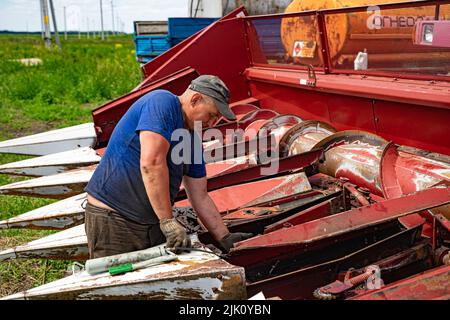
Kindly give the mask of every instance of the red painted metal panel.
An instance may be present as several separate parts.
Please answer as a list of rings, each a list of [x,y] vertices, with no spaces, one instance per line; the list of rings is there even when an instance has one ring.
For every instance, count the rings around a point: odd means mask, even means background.
[[[307,120],[317,120],[324,121],[334,126],[339,130],[355,129],[366,130],[372,132],[376,132],[375,124],[372,107],[372,102],[370,99],[312,91],[312,90],[300,88],[283,87],[278,84],[270,84],[257,81],[252,81],[250,84],[252,95],[260,99],[262,108],[271,108],[282,114],[295,114]],[[356,113],[355,108],[358,110]]]
[[[231,260],[240,265],[251,265],[255,263],[297,250],[303,245],[307,245],[310,251],[314,245],[322,241],[330,241],[337,236],[397,219],[408,214],[414,213],[441,205],[450,203],[450,188],[434,188],[415,193],[401,198],[392,199],[372,205],[351,210],[320,219],[308,222],[288,228],[283,229],[259,236],[237,243],[230,253]]]
[[[268,177],[268,175],[262,175],[264,168],[270,167],[266,164],[259,164],[261,165],[254,166],[238,172],[214,177],[208,179],[208,190],[213,190],[223,187],[250,181],[264,177]],[[288,171],[295,170],[299,170],[311,165],[318,161],[322,154],[323,150],[319,149],[313,151],[307,152],[282,159],[276,160],[274,161],[278,161],[278,170],[276,170],[276,174],[281,174]]]
[[[247,48],[248,46],[244,36],[245,32],[244,21],[238,18],[222,21],[218,21],[208,27],[207,32],[200,33],[190,45],[184,48],[175,54],[164,64],[150,75],[145,81],[155,81],[172,73],[181,68],[188,66],[195,66],[195,69],[201,74],[213,74],[221,78],[226,84],[230,90],[230,97],[231,101],[241,100],[249,97],[248,86],[243,71],[250,66],[250,57]]]
[[[269,163],[254,165],[250,165],[250,161],[246,163],[234,165],[233,164],[219,163],[215,163],[207,164],[208,177],[207,188],[210,191],[259,179],[270,176],[268,172],[263,170],[269,168],[273,164]],[[304,169],[312,165],[317,162],[323,153],[323,149],[316,149],[316,150],[280,159],[276,159],[278,168],[272,175],[279,175],[289,171]],[[184,199],[186,196],[185,190],[181,189],[177,196],[177,199]],[[238,167],[239,171],[235,172],[235,167]],[[232,163],[236,159],[230,159]],[[219,174],[220,171],[224,174]]]
[[[375,133],[376,131],[375,121],[373,115],[373,111],[372,100],[370,99],[340,95],[327,95],[327,103],[329,110],[329,117],[330,115],[329,123],[333,125],[338,130],[363,130]]]
[[[229,187],[209,192],[209,194],[219,211],[222,213],[245,207],[267,204],[283,198],[289,197],[304,192],[312,190],[304,172],[291,175],[258,181]],[[191,205],[188,200],[177,201],[175,206],[180,207]]]
[[[257,109],[249,112],[243,116],[237,121],[232,122],[218,125],[214,127],[215,130],[219,130],[225,137],[227,134],[227,130],[233,130],[241,129],[246,130],[247,126],[252,125],[255,121],[260,120],[266,120],[271,119],[279,114],[274,111],[267,109]],[[209,129],[207,128],[203,131],[205,132]],[[230,143],[232,142],[227,142]]]
[[[392,140],[399,144],[408,145],[449,155],[450,153],[450,109],[445,109],[433,108],[409,104],[405,104],[376,100],[374,110],[377,128],[377,133],[387,139]],[[447,94],[448,103],[450,104],[450,88]],[[416,96],[421,93],[417,92],[411,96]]]
[[[113,130],[116,124],[131,106],[134,102],[147,93],[156,89],[166,89],[178,95],[182,94],[187,88],[191,81],[197,77],[198,73],[193,68],[185,68],[168,77],[160,79],[160,81],[150,84],[137,91],[133,91],[121,97],[107,103],[95,109],[92,113],[97,135],[97,147],[102,147],[106,145]]]
[[[264,231],[264,235],[269,233],[283,228],[284,227],[288,227],[300,224],[325,217],[337,212],[334,204],[337,198],[334,198],[324,202],[316,205],[310,208],[295,214],[274,224],[267,226]]]
[[[332,74],[324,74],[316,73],[317,82],[314,88],[302,83],[308,79],[308,72],[300,71],[291,71],[279,69],[259,68],[250,68],[246,70],[247,78],[252,81],[257,81],[305,89],[331,93],[335,93],[357,97],[361,97],[421,105],[433,106],[445,109],[450,109],[450,101],[449,97],[450,89],[450,83],[440,82],[426,86],[424,81],[416,80],[402,80],[385,77],[380,77]]]
[[[146,79],[147,78],[151,75],[172,58],[176,54],[189,45],[193,42],[203,34],[208,32],[212,25],[210,25],[191,36],[162,54],[158,56],[154,59],[142,67],[142,71]],[[226,15],[218,21],[222,21],[235,18],[237,14],[248,14],[245,8],[242,6],[237,8]],[[148,82],[151,80],[145,79],[140,85],[141,86],[148,84]]]
[[[328,94],[311,91],[307,89],[304,90],[296,88],[282,86],[278,84],[273,84],[251,81],[250,84],[250,89],[254,97],[259,99],[261,107],[274,110],[281,114],[293,114],[299,116],[305,120],[316,120],[330,122],[327,102]]]
[[[231,213],[222,216],[222,219],[228,223],[232,220],[239,220],[240,223],[244,220],[254,220],[262,217],[262,216],[266,218],[270,216],[274,216],[278,214],[280,210],[276,207],[249,207],[243,209],[237,210]]]
[[[327,246],[323,252],[328,258],[311,266],[307,263],[300,263],[297,269],[281,274],[275,274],[266,279],[261,280],[258,278],[247,285],[247,290],[250,295],[256,294],[261,291],[268,297],[275,296],[279,296],[283,299],[313,299],[313,294],[314,290],[331,282],[337,279],[340,271],[346,271],[351,268],[359,266],[364,266],[368,263],[373,263],[380,259],[400,251],[406,251],[411,245],[411,238],[416,230],[407,230],[398,232],[380,241],[361,247],[355,251],[346,252],[341,255],[330,257],[330,246]],[[305,248],[305,254],[312,251]]]
[[[249,112],[259,109],[257,106],[250,104],[232,104],[231,103],[230,108],[236,117],[236,121],[238,121]],[[227,123],[231,122],[224,117],[220,117],[217,121],[215,125],[222,123]]]
[[[298,115],[306,120],[311,119],[325,121],[335,126],[338,130],[357,129],[370,131],[399,144],[404,144],[445,154],[450,154],[450,132],[447,127],[450,122],[450,85],[444,84],[435,85],[431,87],[425,87],[422,81],[405,80],[394,82],[390,78],[369,79],[332,75],[318,75],[317,85],[314,89],[300,84],[300,79],[306,79],[306,73],[252,68],[247,70],[252,95],[260,100],[261,107],[273,109],[281,113],[289,113]],[[373,109],[372,100],[376,102]]]

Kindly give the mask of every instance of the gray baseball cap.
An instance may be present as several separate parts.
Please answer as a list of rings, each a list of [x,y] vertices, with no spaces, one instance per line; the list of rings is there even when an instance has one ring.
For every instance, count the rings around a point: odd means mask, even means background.
[[[224,82],[216,76],[210,75],[201,75],[192,81],[189,87],[192,90],[206,95],[214,99],[218,110],[222,116],[229,120],[236,120],[236,117],[229,107],[229,91]]]

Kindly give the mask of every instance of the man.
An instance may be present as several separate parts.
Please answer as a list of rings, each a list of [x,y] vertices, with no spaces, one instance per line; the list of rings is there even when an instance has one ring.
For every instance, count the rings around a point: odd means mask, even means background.
[[[200,163],[181,163],[173,150],[178,142],[172,140],[172,135],[176,130],[188,129],[193,142],[196,135],[193,131],[195,122],[200,121],[204,127],[210,127],[221,115],[230,120],[236,119],[229,106],[229,91],[225,84],[216,76],[204,75],[193,80],[188,89],[179,97],[165,90],[155,90],[142,97],[133,104],[115,127],[105,152],[86,189],[88,195],[87,199],[85,223],[90,259],[144,249],[166,242],[166,246],[174,250],[178,247],[190,247],[190,240],[183,226],[176,221],[172,214],[172,207],[182,181],[189,199],[200,220],[225,251],[229,250],[235,242],[248,238],[252,234],[238,233],[230,233],[222,220],[217,208],[207,192],[207,188],[205,164],[202,155]],[[190,152],[193,159],[195,152]]]

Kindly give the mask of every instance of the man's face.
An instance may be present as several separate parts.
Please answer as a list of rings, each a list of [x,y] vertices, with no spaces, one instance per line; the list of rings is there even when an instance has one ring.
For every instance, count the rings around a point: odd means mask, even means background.
[[[188,118],[188,126],[190,130],[194,130],[194,122],[198,121],[202,123],[203,128],[211,128],[220,116],[214,101],[210,98],[204,98],[200,93],[196,93],[192,95],[190,102]]]

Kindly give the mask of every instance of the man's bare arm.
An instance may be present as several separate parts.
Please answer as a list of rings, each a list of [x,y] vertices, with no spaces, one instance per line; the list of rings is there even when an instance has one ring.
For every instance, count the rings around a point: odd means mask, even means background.
[[[201,221],[209,231],[214,238],[219,241],[229,233],[228,229],[225,225],[215,204],[207,192],[207,182],[206,177],[202,178],[193,178],[185,176],[183,179],[183,184],[186,190],[189,199],[194,209],[198,215]]]
[[[140,134],[141,154],[140,163],[141,172],[146,191],[152,207],[159,219],[172,219],[172,210],[169,191],[169,175],[166,158],[170,145],[168,141],[164,137],[157,133],[150,131],[141,131]]]

